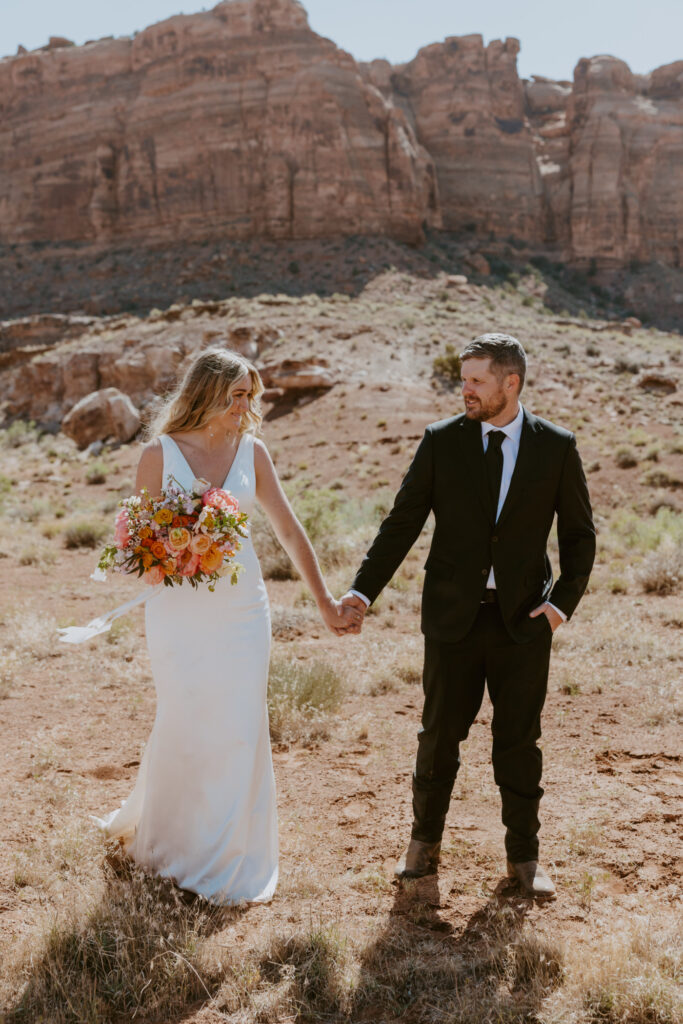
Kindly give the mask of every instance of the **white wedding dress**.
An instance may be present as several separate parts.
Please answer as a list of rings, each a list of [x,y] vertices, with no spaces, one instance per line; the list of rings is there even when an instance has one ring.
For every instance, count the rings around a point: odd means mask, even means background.
[[[157,697],[156,717],[132,793],[119,810],[98,821],[108,836],[122,839],[127,853],[137,864],[217,903],[266,902],[273,897],[278,875],[277,815],[266,698],[271,633],[268,597],[251,538],[244,540],[236,559],[245,567],[236,586],[221,578],[212,594],[204,584],[195,590],[188,584],[160,590],[146,605],[146,633]],[[244,433],[224,486],[239,500],[241,510],[251,513],[255,498],[254,437]],[[189,491],[195,476],[173,439],[162,435],[164,489],[172,477]]]

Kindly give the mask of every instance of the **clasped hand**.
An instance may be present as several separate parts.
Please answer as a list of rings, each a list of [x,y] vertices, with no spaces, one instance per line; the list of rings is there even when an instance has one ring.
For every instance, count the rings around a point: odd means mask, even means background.
[[[360,634],[365,613],[367,609],[365,603],[359,598],[351,594],[346,594],[339,602],[331,598],[319,607],[324,623],[335,635],[340,636],[348,634]]]

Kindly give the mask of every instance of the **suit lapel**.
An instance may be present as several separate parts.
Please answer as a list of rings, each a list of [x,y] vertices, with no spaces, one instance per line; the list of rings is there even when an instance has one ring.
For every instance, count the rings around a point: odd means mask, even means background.
[[[538,440],[538,423],[536,418],[525,409],[519,449],[515,466],[506,498],[496,525],[500,525],[516,502],[524,493],[525,484],[532,474],[536,459]]]
[[[467,471],[467,482],[480,501],[484,513],[493,525],[494,519],[489,490],[489,486],[484,455],[481,426],[480,422],[463,418],[460,423],[461,429],[461,439]]]

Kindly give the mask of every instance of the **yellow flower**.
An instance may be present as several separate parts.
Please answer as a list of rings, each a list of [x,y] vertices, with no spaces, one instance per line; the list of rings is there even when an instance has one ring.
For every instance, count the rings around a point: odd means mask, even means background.
[[[153,534],[151,529],[146,526],[139,531],[139,535],[141,539],[147,539],[151,538]]]
[[[162,508],[155,513],[153,517],[156,522],[160,525],[169,525],[173,519],[173,514],[170,509]]]
[[[211,513],[207,513],[204,517],[203,521],[203,525],[209,530],[213,530],[215,525],[215,521]]]

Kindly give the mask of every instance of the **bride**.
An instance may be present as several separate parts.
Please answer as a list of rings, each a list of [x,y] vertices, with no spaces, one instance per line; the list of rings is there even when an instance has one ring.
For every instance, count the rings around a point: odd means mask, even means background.
[[[221,578],[212,594],[205,585],[164,588],[146,605],[146,633],[157,697],[156,717],[132,793],[122,807],[98,822],[108,836],[120,840],[128,856],[145,869],[173,879],[177,885],[219,903],[262,902],[272,899],[278,875],[277,814],[266,701],[270,643],[270,605],[251,538],[244,540],[237,559],[244,568],[236,586]],[[205,350],[195,358],[178,388],[159,413],[152,427],[153,439],[142,451],[135,488],[156,497],[172,478],[189,491],[196,477],[230,491],[239,501],[240,509],[250,513],[256,498],[268,516],[278,538],[313,595],[326,626],[339,635],[352,625],[356,609],[345,609],[332,598],[324,582],[314,552],[283,491],[265,445],[255,436],[261,422],[259,397],[264,388],[256,369],[239,355],[219,348]]]

